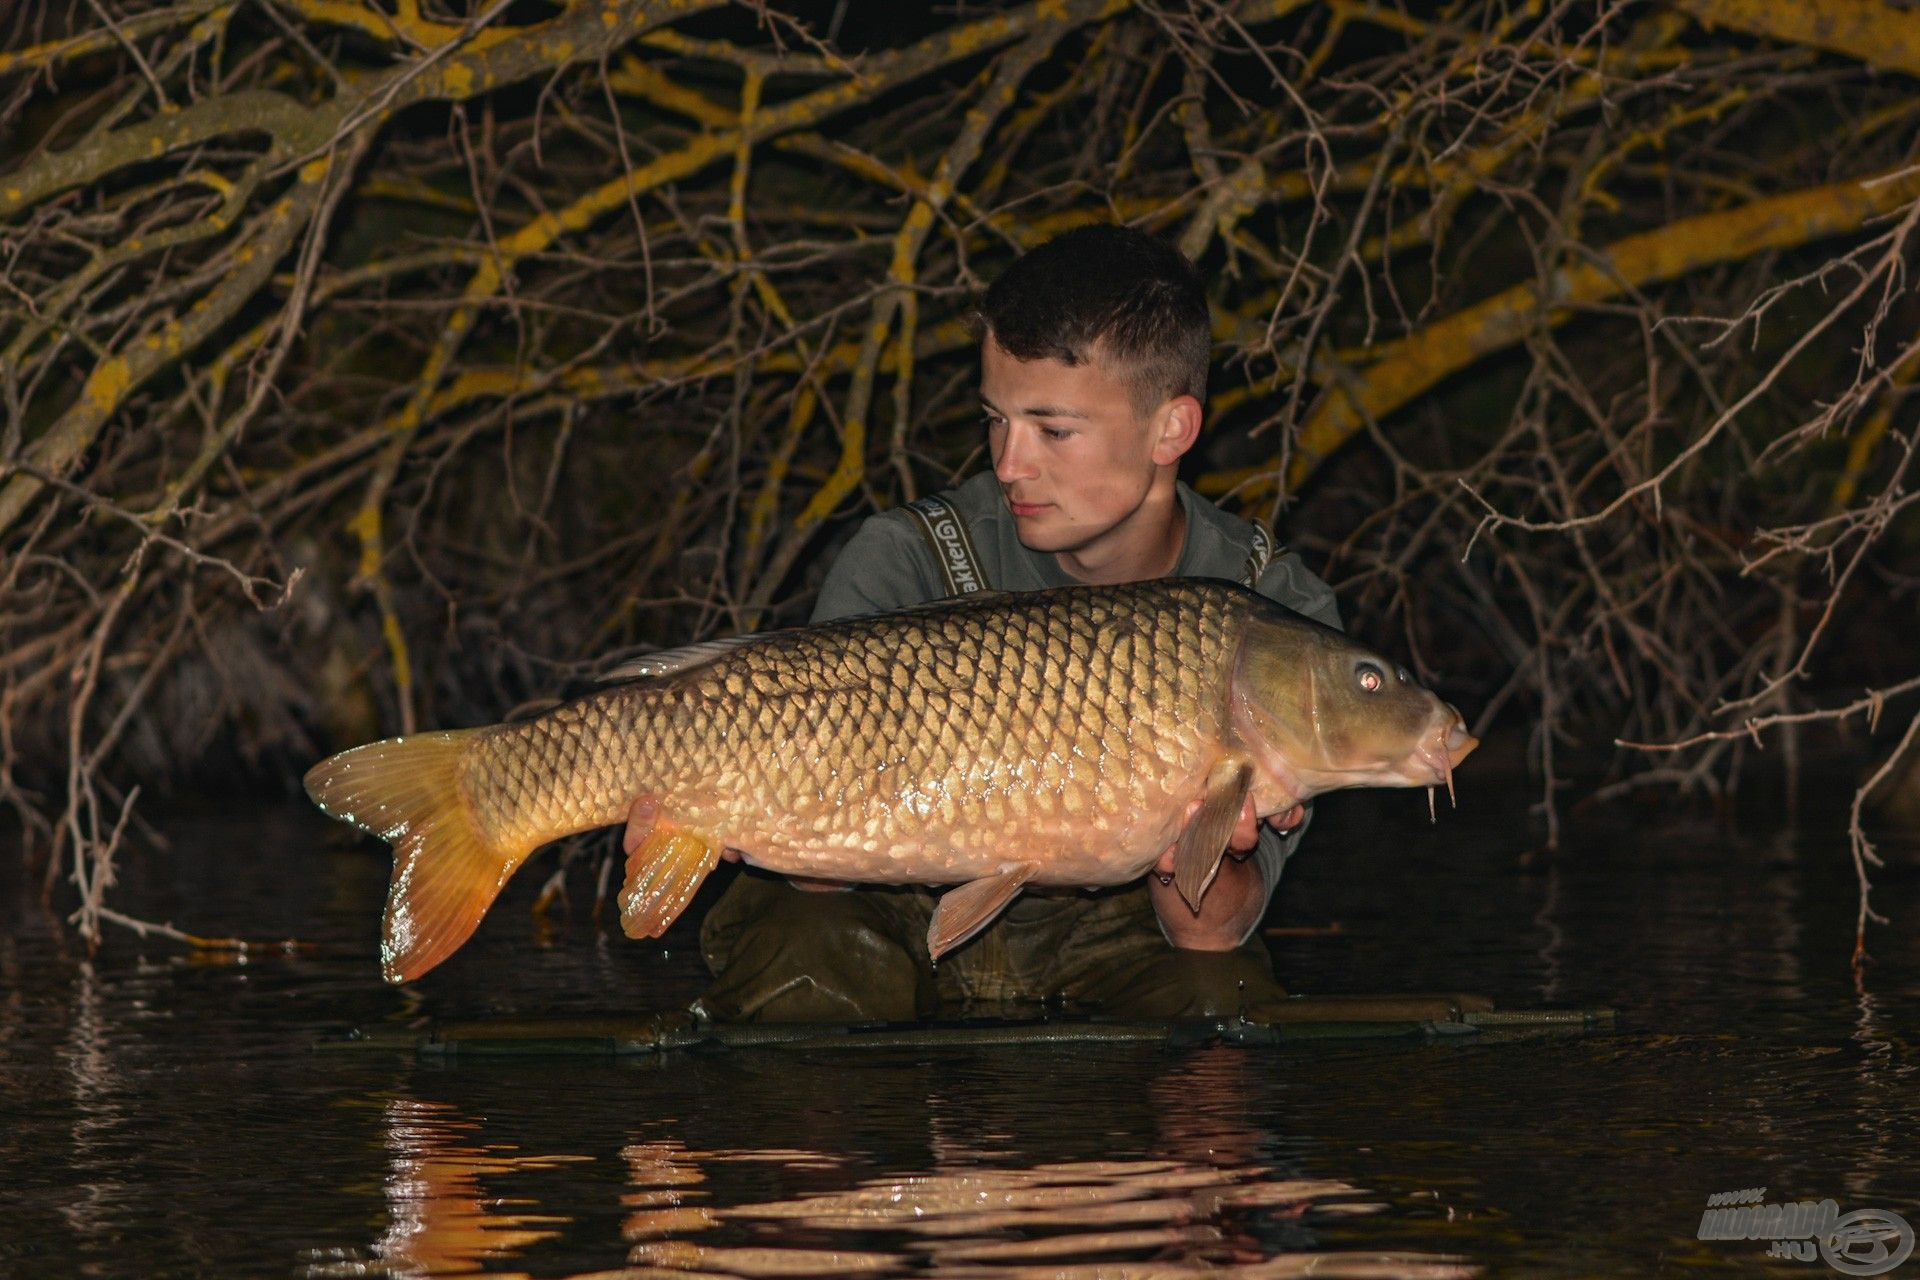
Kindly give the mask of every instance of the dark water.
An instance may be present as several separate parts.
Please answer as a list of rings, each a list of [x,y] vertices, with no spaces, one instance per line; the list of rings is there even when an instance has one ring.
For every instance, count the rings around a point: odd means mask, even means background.
[[[1878,876],[1875,966],[1859,991],[1848,971],[1855,897],[1840,826],[1821,817],[1794,831],[1762,817],[1734,836],[1694,812],[1650,810],[1579,821],[1561,853],[1523,866],[1525,796],[1514,792],[1428,824],[1416,796],[1336,797],[1285,883],[1273,926],[1343,926],[1337,935],[1273,939],[1283,977],[1306,993],[1477,990],[1507,1005],[1613,1005],[1623,1013],[1614,1033],[1520,1043],[1354,1042],[1281,1048],[1002,1047],[964,1052],[737,1051],[625,1063],[564,1058],[441,1065],[384,1054],[316,1054],[316,1036],[449,1017],[668,1009],[696,995],[702,977],[684,925],[660,944],[634,944],[576,918],[540,940],[527,910],[542,871],[513,886],[472,945],[412,990],[381,985],[372,946],[387,867],[369,847],[337,847],[322,820],[292,806],[170,823],[174,852],[129,863],[117,904],[196,932],[302,938],[313,950],[230,963],[116,932],[91,962],[20,887],[17,860],[0,873],[0,1275],[348,1276],[472,1274],[1098,1276],[1837,1274],[1824,1261],[1767,1260],[1767,1242],[1696,1239],[1709,1194],[1765,1186],[1768,1201],[1834,1198],[1840,1210],[1891,1209],[1920,1224],[1919,877],[1910,848]]]

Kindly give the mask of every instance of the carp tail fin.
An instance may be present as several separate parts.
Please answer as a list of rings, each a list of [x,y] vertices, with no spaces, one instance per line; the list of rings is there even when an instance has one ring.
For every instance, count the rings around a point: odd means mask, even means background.
[[[482,729],[425,733],[368,744],[336,755],[315,766],[304,778],[308,794],[323,811],[390,842],[396,858],[383,923],[381,954],[384,978],[391,983],[413,981],[443,961],[469,938],[507,880],[535,846],[513,847],[491,841],[476,821],[462,785],[461,768],[472,740]]]

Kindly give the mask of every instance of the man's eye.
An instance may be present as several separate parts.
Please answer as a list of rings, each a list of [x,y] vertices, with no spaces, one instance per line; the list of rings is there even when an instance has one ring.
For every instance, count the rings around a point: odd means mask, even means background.
[[[985,428],[990,431],[1002,428],[1005,424],[1005,420],[994,414],[982,414],[982,421]]]
[[[1068,439],[1074,433],[1070,431],[1054,427],[1042,427],[1042,433],[1046,438],[1057,441]]]

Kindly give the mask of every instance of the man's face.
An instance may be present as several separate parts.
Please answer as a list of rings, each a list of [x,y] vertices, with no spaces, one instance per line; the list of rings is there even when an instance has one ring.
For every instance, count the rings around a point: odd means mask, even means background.
[[[1099,358],[1072,366],[1050,358],[1023,362],[1004,351],[989,333],[982,344],[981,394],[994,470],[1022,543],[1036,552],[1074,552],[1121,527],[1140,509],[1156,474],[1156,422],[1138,416],[1125,382]]]

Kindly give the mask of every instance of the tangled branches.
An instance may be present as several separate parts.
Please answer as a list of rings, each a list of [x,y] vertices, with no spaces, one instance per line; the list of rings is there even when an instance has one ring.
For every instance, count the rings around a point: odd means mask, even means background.
[[[939,17],[683,0],[77,0],[19,10],[0,54],[0,393],[0,789],[80,891],[79,926],[96,938],[135,784],[295,762],[386,729],[495,719],[617,650],[793,620],[836,529],[968,471],[979,457],[967,302],[1009,257],[1071,224],[1128,219],[1177,241],[1213,278],[1220,354],[1199,486],[1284,526],[1341,584],[1348,612],[1495,717],[1530,723],[1550,839],[1567,745],[1625,742],[1597,796],[1656,782],[1724,792],[1765,737],[1910,701],[1920,673],[1881,628],[1911,602],[1912,335],[1920,17],[1872,0],[1816,24],[1800,8],[1727,0],[1362,4],[1349,0],[1046,0]],[[1864,937],[1869,844],[1855,814]]]

